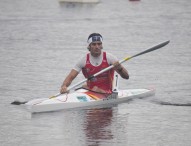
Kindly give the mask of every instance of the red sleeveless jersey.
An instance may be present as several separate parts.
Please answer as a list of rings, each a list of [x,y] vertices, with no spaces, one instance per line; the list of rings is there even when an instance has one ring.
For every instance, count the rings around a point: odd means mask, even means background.
[[[115,70],[111,69],[110,70],[103,73],[87,81],[87,85],[91,90],[94,86],[98,86],[97,87],[102,89],[109,93],[113,92],[112,91],[112,83],[114,75],[114,71]],[[85,67],[83,69],[82,67],[82,72],[86,78],[87,78],[102,70],[103,69],[108,67],[109,65],[107,61],[106,52],[103,52],[103,56],[102,63],[98,66],[93,66],[90,62],[90,53],[87,54]]]

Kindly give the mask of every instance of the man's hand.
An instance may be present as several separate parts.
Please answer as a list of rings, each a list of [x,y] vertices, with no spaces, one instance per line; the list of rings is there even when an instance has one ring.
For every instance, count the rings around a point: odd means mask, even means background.
[[[64,85],[62,87],[61,85],[60,93],[62,94],[70,92],[68,91],[66,86]]]
[[[114,63],[113,62],[114,68],[114,70],[116,70],[120,72],[120,70],[121,72],[123,68],[119,62],[118,61]]]

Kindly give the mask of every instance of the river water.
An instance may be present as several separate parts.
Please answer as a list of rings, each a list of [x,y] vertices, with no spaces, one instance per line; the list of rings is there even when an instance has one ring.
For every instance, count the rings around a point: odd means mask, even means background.
[[[0,146],[45,146],[49,145],[62,146],[140,146],[190,146],[191,142],[191,73],[191,2],[190,0],[183,0],[179,1],[175,0],[143,0],[139,1],[117,0],[102,0],[97,4],[83,4],[61,3],[56,0],[0,0],[0,100]],[[27,100],[43,97],[49,97],[59,91],[60,86],[78,58],[88,51],[86,42],[88,35],[93,32],[98,32],[102,34],[104,39],[104,50],[114,54],[120,59],[133,55],[160,43],[167,40],[172,41],[167,46],[153,52],[134,58],[123,64],[128,70],[130,75],[130,80],[120,79],[120,89],[137,88],[156,88],[156,95],[148,98],[140,99],[134,99],[133,101],[105,108],[79,109],[38,114],[32,115],[21,106],[9,104],[17,98],[23,98]],[[80,74],[73,83],[83,80],[83,76]]]

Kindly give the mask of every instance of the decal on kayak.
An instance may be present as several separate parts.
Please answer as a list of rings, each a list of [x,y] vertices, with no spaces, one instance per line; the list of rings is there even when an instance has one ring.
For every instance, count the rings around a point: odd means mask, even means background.
[[[89,91],[85,92],[85,94],[86,94],[92,98],[93,100],[97,100],[104,99],[111,95],[110,93],[101,93]]]
[[[102,100],[109,100],[118,98],[118,93],[116,92],[114,92],[106,98]]]
[[[87,102],[88,101],[86,96],[77,96],[77,99],[81,102]]]

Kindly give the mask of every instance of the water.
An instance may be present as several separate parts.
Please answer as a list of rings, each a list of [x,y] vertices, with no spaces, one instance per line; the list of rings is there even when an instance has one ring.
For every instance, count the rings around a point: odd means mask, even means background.
[[[191,56],[191,44],[190,40],[191,34],[191,2],[188,0],[177,1],[173,0],[164,1],[160,0],[144,0],[136,2],[131,2],[127,0],[103,0],[98,4],[64,4],[54,0],[48,0],[44,1],[38,0],[0,0],[0,38],[0,96],[1,100],[0,105],[0,142],[2,146],[10,146],[14,145],[27,146],[32,145],[37,146],[54,145],[59,146],[63,145],[82,146],[88,145],[103,146],[111,145],[116,146],[161,146],[165,145],[172,146],[189,146],[191,142],[191,118],[190,114],[191,110],[190,106],[191,102]],[[77,110],[72,110],[31,115],[21,106],[16,106],[9,104],[16,98],[24,98],[28,100],[41,97],[48,97],[57,93],[63,80],[75,63],[77,58],[87,52],[86,45],[87,36],[93,32],[100,32],[104,38],[104,50],[115,54],[119,59],[136,54],[154,45],[167,40],[171,41],[169,45],[151,53],[140,56],[124,63],[130,74],[130,80],[120,80],[120,88],[124,89],[131,88],[148,88],[152,87],[156,88],[156,95],[152,97],[144,99],[136,99],[131,102],[105,108]],[[83,79],[81,73],[74,82],[75,83]]]

